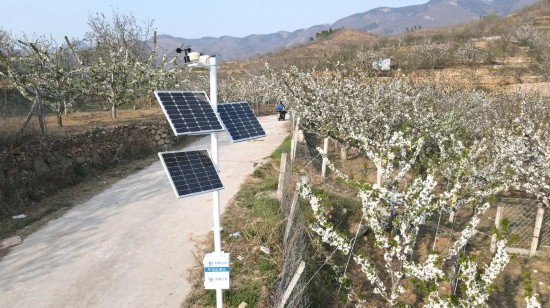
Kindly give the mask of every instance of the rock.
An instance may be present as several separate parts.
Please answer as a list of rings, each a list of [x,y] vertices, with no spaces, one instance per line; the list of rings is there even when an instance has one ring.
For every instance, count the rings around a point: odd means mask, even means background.
[[[354,234],[353,235],[357,234],[358,238],[360,236],[363,236],[367,231],[368,230],[366,226],[362,224],[360,225],[357,223],[353,223],[350,228],[350,234]]]
[[[61,160],[61,165],[63,170],[67,170],[69,168],[73,165],[73,160],[69,158],[65,157],[64,156]]]
[[[165,143],[166,142],[162,139],[161,139],[157,141],[157,145],[160,146],[164,145]]]
[[[159,141],[161,138],[161,136],[157,134],[158,135],[155,135],[154,139],[155,141]]]
[[[26,218],[26,215],[24,214],[20,214],[18,215],[12,216],[12,219],[21,219]]]
[[[266,254],[270,255],[268,254],[270,254],[270,250],[269,248],[264,246],[260,246],[260,247],[259,249]]]
[[[29,160],[25,160],[21,162],[19,164],[22,169],[29,170],[33,170],[34,166],[33,161]]]
[[[92,163],[96,165],[100,165],[102,163],[102,159],[100,155],[96,152],[93,156],[91,162],[92,160]]]
[[[238,308],[245,308],[249,305],[245,302],[243,302],[239,304]]]
[[[234,233],[233,233],[229,235],[229,237],[234,238],[240,238],[241,236],[241,232],[239,231]]]
[[[22,240],[20,236],[14,236],[3,240],[0,244],[0,249],[3,249],[11,247],[22,243]]]
[[[0,163],[0,170],[8,170],[14,168],[15,166],[13,159],[9,158],[8,158],[1,162]]]
[[[80,156],[76,158],[76,162],[80,164],[82,164],[86,162],[86,159],[84,157]]]

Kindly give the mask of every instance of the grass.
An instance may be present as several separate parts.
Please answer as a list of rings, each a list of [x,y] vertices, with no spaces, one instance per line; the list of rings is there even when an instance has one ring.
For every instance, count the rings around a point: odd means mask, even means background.
[[[72,204],[65,202],[52,204],[51,206],[38,208],[37,210],[29,213],[25,218],[19,219],[7,219],[3,221],[0,225],[0,238],[6,238],[12,236],[18,230],[20,230],[27,226],[37,222],[44,217],[61,209],[67,208]]]
[[[272,154],[271,157],[275,162],[279,163],[282,155],[282,153],[290,153],[291,145],[291,138],[289,135],[283,142]]]
[[[290,148],[290,139],[287,138],[271,156],[271,160],[257,167],[252,174],[241,187],[234,200],[226,210],[222,222],[224,229],[222,236],[224,251],[231,253],[231,289],[224,291],[224,304],[228,307],[236,307],[243,302],[247,303],[248,307],[267,306],[271,303],[270,292],[276,285],[279,276],[283,253],[279,247],[283,236],[284,218],[280,209],[280,204],[275,195],[278,184],[278,174],[277,161],[283,152]],[[195,290],[188,297],[182,306],[215,306],[215,292],[203,290],[201,286],[203,277],[202,266],[197,266],[199,269],[194,277]],[[259,249],[260,245],[271,249],[268,255]],[[241,237],[228,236],[240,231]],[[206,242],[206,247],[211,244]]]

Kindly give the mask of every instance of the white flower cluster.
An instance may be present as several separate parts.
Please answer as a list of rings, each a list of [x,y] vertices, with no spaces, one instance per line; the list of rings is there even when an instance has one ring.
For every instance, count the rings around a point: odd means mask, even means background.
[[[476,213],[473,216],[467,225],[462,231],[460,236],[453,244],[449,249],[447,255],[446,259],[448,260],[458,255],[459,252],[476,233],[477,235],[477,230],[476,228],[480,221],[479,216],[483,214],[490,207],[489,203],[485,203],[484,205],[477,209]]]
[[[438,288],[440,283],[450,280],[452,274],[445,271],[445,263],[460,261],[460,279],[467,289],[465,298],[459,299],[464,305],[483,306],[487,299],[487,290],[510,259],[504,250],[505,242],[498,242],[497,251],[491,262],[480,270],[477,263],[466,256],[458,258],[466,243],[476,235],[480,217],[489,207],[488,198],[513,187],[535,194],[545,203],[548,199],[548,154],[548,125],[548,119],[527,121],[528,116],[522,115],[522,134],[508,127],[509,114],[502,115],[501,102],[480,91],[467,92],[453,91],[441,85],[416,83],[406,79],[374,80],[358,69],[337,63],[328,71],[301,71],[294,66],[280,72],[269,71],[270,87],[266,88],[270,95],[284,98],[292,110],[300,115],[300,124],[304,130],[333,138],[349,146],[357,147],[375,166],[382,182],[375,184],[358,182],[337,169],[323,150],[317,149],[334,174],[358,190],[357,194],[362,204],[362,221],[371,230],[375,240],[375,247],[383,253],[382,266],[357,253],[362,248],[352,248],[350,237],[334,227],[324,215],[320,199],[312,194],[307,184],[302,187],[302,196],[311,203],[316,221],[310,225],[323,240],[346,254],[352,253],[354,260],[362,269],[375,291],[391,305],[398,303],[404,288],[403,279],[418,279]],[[425,260],[416,261],[412,256],[420,228],[430,216],[443,211],[455,211],[464,204],[470,204],[477,210],[458,238],[444,254],[429,254]],[[435,291],[429,295],[429,307],[446,307],[451,305],[450,298]],[[547,116],[550,109],[540,107],[538,112],[528,113]],[[511,109],[518,107],[514,99],[509,99]]]
[[[525,298],[526,304],[526,308],[540,308],[542,307],[541,304],[538,299],[538,295],[536,294],[533,295]]]
[[[533,195],[546,207],[550,207],[550,127],[546,124],[536,122],[527,113],[522,113],[520,117],[514,120],[511,128],[494,128],[495,141],[493,145],[495,149],[498,160],[503,162],[503,171],[509,175],[509,185],[517,189]]]

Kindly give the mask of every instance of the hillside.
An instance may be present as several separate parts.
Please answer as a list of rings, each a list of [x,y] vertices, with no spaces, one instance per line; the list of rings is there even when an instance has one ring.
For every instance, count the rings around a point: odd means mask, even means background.
[[[277,51],[245,60],[224,62],[222,72],[225,74],[244,73],[245,71],[249,73],[258,73],[265,70],[265,63],[268,62],[273,67],[277,67],[289,65],[295,65],[299,67],[310,67],[314,65],[318,62],[322,62],[338,55],[355,51],[367,45],[374,44],[380,37],[363,31],[348,29],[341,29],[336,31],[328,37],[316,41],[294,46],[287,49],[281,49]]]
[[[447,27],[417,30],[395,35],[381,36],[358,30],[346,29],[337,30],[328,37],[246,60],[223,62],[221,71],[222,75],[231,75],[237,79],[245,73],[258,75],[264,73],[266,61],[273,69],[294,65],[306,70],[315,65],[320,69],[329,61],[333,63],[337,61],[357,64],[358,57],[365,57],[363,64],[365,69],[370,70],[370,60],[381,57],[392,57],[400,71],[393,71],[392,75],[403,74],[427,80],[439,80],[476,88],[511,91],[520,89],[549,95],[547,77],[539,58],[543,53],[537,53],[523,42],[518,41],[517,36],[518,29],[530,29],[544,33],[550,29],[550,7],[544,3],[539,3],[520,10],[510,16],[479,19],[469,23]],[[475,42],[476,49],[480,54],[478,61],[468,64],[458,56],[468,46],[469,42]]]
[[[429,28],[447,26],[471,21],[490,14],[495,14],[500,16],[504,16],[527,5],[535,3],[537,0],[498,0],[494,1],[478,0],[432,0],[425,4],[409,6],[398,8],[383,7],[352,15],[341,19],[332,24],[331,27],[336,28],[350,28],[362,30],[385,35],[402,33],[409,29],[416,27]]]
[[[192,46],[193,50],[209,54],[217,55],[221,60],[242,59],[252,56],[264,54],[280,48],[284,48],[307,42],[311,37],[315,37],[316,33],[329,28],[328,25],[318,25],[305,29],[301,29],[291,32],[284,31],[268,34],[254,34],[242,38],[229,36],[223,36],[218,38],[212,37],[205,37],[197,39],[185,39],[164,34],[157,36],[157,42],[160,53],[166,53],[170,55],[175,55],[175,49],[183,45]]]
[[[432,0],[424,4],[396,8],[382,7],[344,17],[331,24],[314,26],[290,32],[284,31],[268,34],[254,34],[242,38],[229,36],[216,37],[206,37],[195,39],[182,38],[164,34],[158,36],[158,43],[160,54],[165,53],[173,56],[176,48],[185,45],[191,46],[194,50],[208,54],[214,54],[223,60],[238,60],[275,51],[279,49],[306,43],[318,33],[324,30],[345,28],[366,31],[376,34],[389,35],[403,33],[408,29],[441,27],[463,23],[478,19],[482,16],[493,14],[500,16],[505,16],[527,5],[537,2],[537,0]]]

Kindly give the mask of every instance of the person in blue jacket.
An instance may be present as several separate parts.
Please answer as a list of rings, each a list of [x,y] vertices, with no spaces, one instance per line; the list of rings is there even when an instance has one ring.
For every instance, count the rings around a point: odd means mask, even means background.
[[[282,102],[282,101],[277,104],[276,109],[279,114],[279,116],[278,120],[281,121],[281,120],[285,120],[286,111],[285,106]]]

